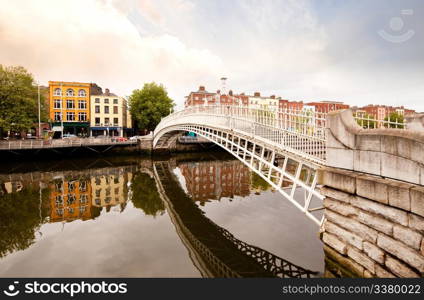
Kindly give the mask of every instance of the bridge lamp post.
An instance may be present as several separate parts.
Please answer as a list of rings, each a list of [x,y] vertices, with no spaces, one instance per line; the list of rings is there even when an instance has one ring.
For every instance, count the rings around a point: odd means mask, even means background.
[[[40,94],[40,85],[37,81],[38,91],[38,138],[42,137],[41,136],[41,111]]]

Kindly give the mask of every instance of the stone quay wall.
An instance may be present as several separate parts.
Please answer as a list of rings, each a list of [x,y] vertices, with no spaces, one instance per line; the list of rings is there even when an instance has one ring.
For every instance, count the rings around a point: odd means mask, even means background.
[[[320,169],[318,181],[322,186],[321,192],[324,196],[325,218],[321,235],[326,256],[326,276],[331,277],[424,277],[424,132],[419,130],[381,129],[364,130],[357,125],[350,110],[330,114],[328,120],[327,166]]]

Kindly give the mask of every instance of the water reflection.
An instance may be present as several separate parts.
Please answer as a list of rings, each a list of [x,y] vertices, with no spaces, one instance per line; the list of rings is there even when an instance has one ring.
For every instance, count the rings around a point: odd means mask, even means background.
[[[205,216],[194,203],[204,206],[206,202],[223,199],[244,198],[259,194],[271,188],[261,178],[252,174],[247,167],[235,160],[218,158],[182,156],[170,159],[162,170],[162,177],[154,174],[155,166],[165,163],[137,158],[121,158],[95,161],[81,160],[58,162],[54,165],[39,163],[37,172],[26,172],[27,166],[14,166],[15,172],[0,170],[0,276],[145,276],[149,277],[202,276],[227,277],[250,276],[262,277],[277,276],[311,276],[315,273],[292,263],[269,252],[241,241],[227,230],[217,225]],[[179,169],[186,185],[181,186],[172,171]],[[64,261],[59,253],[67,252],[70,260]],[[49,253],[49,259],[39,259],[41,253]],[[220,272],[216,267],[218,261],[222,262]],[[160,193],[160,187],[164,187],[164,193]]]

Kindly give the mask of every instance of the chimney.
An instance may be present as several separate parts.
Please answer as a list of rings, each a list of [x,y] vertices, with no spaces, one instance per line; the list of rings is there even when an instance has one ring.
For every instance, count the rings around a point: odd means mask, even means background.
[[[260,97],[260,92],[254,92],[254,97]]]
[[[199,92],[204,92],[205,90],[205,86],[199,86]]]
[[[219,94],[222,92],[218,89],[216,93]]]
[[[271,99],[275,99],[275,95],[271,95],[270,97]]]
[[[231,96],[233,96],[233,91],[231,89],[229,92],[230,97]]]
[[[110,94],[110,91],[107,87],[105,90],[105,94],[108,95]]]

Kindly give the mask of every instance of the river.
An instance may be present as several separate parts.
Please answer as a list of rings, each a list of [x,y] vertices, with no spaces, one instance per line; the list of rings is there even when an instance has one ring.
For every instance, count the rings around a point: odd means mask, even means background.
[[[322,276],[324,269],[324,255],[322,245],[318,237],[318,227],[278,193],[240,162],[224,153],[184,154],[155,159],[129,156],[82,159],[76,158],[62,160],[1,164],[0,173],[0,277],[274,277],[307,277]]]

